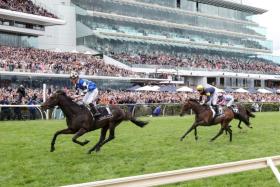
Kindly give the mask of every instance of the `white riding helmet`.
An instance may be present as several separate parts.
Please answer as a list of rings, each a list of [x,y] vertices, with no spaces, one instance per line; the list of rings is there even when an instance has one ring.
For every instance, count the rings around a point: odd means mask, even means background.
[[[78,72],[74,71],[73,70],[70,74],[70,79],[75,79],[79,77],[79,76]]]

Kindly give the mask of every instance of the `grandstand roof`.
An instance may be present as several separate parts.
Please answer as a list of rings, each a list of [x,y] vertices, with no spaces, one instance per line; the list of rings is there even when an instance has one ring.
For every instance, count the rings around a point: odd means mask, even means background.
[[[228,8],[245,12],[247,12],[255,14],[262,14],[266,12],[267,12],[267,10],[251,6],[242,4],[241,3],[237,3],[223,0],[190,0],[193,1],[206,4],[214,5],[216,6]]]
[[[23,22],[26,23],[30,23],[47,26],[56,25],[62,25],[66,23],[64,20],[47,17],[31,14],[15,11],[13,11],[5,9],[0,9],[0,17],[4,18],[5,19],[10,19]]]

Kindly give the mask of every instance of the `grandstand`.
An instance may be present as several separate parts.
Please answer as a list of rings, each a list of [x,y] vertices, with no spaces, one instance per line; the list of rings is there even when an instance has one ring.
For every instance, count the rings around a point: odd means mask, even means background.
[[[272,42],[266,39],[266,30],[254,21],[254,17],[263,14],[267,10],[227,1],[181,1],[169,0],[165,1],[155,0],[137,0],[133,1],[121,0],[111,0],[92,1],[72,0],[77,12],[77,45],[83,45],[104,53],[132,67],[133,71],[142,72],[164,72],[180,75],[186,84],[193,86],[200,82],[214,84],[219,87],[244,87],[251,88],[258,87],[273,86],[278,82],[274,75],[279,73],[279,65],[258,56],[263,55],[269,55],[272,51]],[[227,72],[236,72],[234,75]],[[265,75],[255,75],[260,73]]]

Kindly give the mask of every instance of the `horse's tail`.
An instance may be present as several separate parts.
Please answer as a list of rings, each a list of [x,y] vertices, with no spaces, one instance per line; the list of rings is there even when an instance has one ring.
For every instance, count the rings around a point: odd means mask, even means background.
[[[246,109],[246,111],[247,115],[253,118],[255,118],[255,115],[248,109]]]
[[[135,119],[136,118],[131,118],[130,121],[136,125],[142,128],[146,125],[148,124],[148,122]]]
[[[125,120],[129,120],[130,121],[136,125],[142,128],[143,127],[148,124],[148,122],[139,120],[131,116],[133,115],[129,112],[125,112],[125,116],[126,114],[125,119]]]

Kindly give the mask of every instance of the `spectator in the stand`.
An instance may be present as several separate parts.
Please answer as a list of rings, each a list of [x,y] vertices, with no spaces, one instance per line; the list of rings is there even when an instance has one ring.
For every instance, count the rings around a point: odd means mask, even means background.
[[[26,96],[25,87],[22,85],[21,84],[17,90],[18,95],[17,102],[19,104],[23,103],[22,102],[22,98]]]
[[[11,111],[10,107],[2,107],[1,110],[0,119],[2,120],[6,120],[4,119],[10,120],[11,118]],[[1,94],[0,96],[0,104],[3,105],[9,105],[10,103],[8,100],[8,96],[5,96],[1,98]]]
[[[34,107],[30,107],[28,108],[29,110],[29,119],[31,120],[35,120],[36,118],[36,108]],[[37,98],[36,94],[34,94],[34,96],[29,99],[28,104],[29,105],[35,105],[38,103],[36,102]]]
[[[161,112],[161,106],[157,106],[154,110],[153,109],[152,116],[159,116]]]

